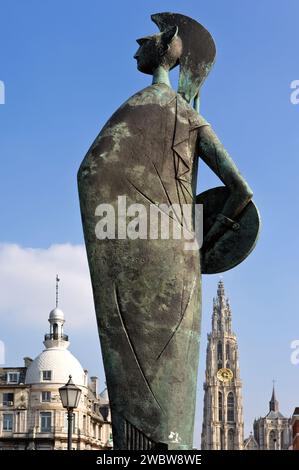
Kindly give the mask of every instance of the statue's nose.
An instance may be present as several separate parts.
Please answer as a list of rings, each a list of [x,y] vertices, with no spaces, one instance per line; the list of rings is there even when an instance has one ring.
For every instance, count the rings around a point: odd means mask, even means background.
[[[137,50],[134,56],[135,60],[136,59],[140,56],[141,45],[140,45]]]

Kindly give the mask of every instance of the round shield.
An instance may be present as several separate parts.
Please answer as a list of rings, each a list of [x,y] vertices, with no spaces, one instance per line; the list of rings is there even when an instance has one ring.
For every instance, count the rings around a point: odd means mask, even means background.
[[[250,201],[240,214],[233,220],[237,223],[232,227],[227,227],[224,234],[217,240],[213,246],[206,251],[203,247],[201,250],[201,272],[204,274],[214,274],[223,272],[233,268],[242,262],[250,253],[254,248],[258,238],[260,227],[260,218],[258,210],[254,203]],[[206,235],[212,226],[216,219],[217,215],[221,214],[226,201],[229,196],[229,190],[225,187],[217,187],[206,191],[196,196],[196,204],[203,204],[203,243]]]

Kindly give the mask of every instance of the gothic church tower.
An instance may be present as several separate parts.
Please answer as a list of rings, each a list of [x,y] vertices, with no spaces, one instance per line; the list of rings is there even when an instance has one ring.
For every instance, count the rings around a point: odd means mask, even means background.
[[[232,332],[231,325],[231,311],[229,303],[225,295],[223,282],[221,280],[218,285],[217,297],[213,302],[212,331],[208,336],[208,341],[206,357],[206,374],[204,386],[204,400],[203,421],[201,443],[201,448],[208,450],[241,450],[243,447],[243,415],[240,374],[238,358],[238,347],[236,335]]]

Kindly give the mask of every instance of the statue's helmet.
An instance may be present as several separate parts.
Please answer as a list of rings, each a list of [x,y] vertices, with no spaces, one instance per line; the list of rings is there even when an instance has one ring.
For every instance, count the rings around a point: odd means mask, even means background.
[[[216,47],[213,39],[210,33],[200,24],[191,18],[180,14],[164,12],[166,13],[158,13],[151,16],[152,21],[158,26],[161,32],[168,30],[175,26],[178,28],[178,35],[182,41],[182,53],[179,59],[180,67],[180,71],[178,92],[190,103],[198,93],[199,89],[207,76],[215,60],[216,52]]]

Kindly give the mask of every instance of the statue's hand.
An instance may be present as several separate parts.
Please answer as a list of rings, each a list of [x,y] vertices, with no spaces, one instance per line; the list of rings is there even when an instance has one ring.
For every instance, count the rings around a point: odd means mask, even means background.
[[[202,249],[206,250],[216,243],[217,240],[228,230],[235,230],[233,231],[239,230],[240,227],[238,223],[222,214],[218,214],[214,223],[204,238],[203,243]]]

